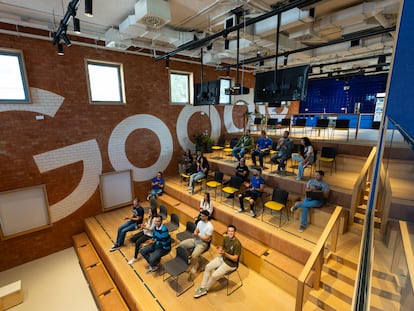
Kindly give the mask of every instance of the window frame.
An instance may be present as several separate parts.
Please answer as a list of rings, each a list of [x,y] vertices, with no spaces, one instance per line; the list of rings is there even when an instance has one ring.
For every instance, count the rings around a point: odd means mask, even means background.
[[[4,99],[0,98],[0,104],[28,104],[32,103],[30,88],[27,75],[24,58],[23,52],[22,50],[10,49],[0,48],[0,55],[5,55],[14,56],[17,58],[19,66],[20,74],[24,95],[24,99]]]
[[[88,91],[89,103],[95,105],[125,105],[126,103],[125,83],[124,74],[123,63],[103,61],[92,59],[85,59],[85,69],[87,84]],[[102,101],[93,100],[92,95],[91,84],[89,70],[89,65],[93,65],[105,67],[110,67],[118,69],[118,85],[119,93],[120,97],[121,97],[119,101],[102,100]]]
[[[170,105],[186,105],[190,104],[192,105],[194,101],[194,89],[193,74],[192,72],[188,72],[175,70],[170,70],[170,68],[168,72],[169,82],[169,97]],[[173,75],[182,75],[187,76],[187,93],[188,95],[187,102],[173,102],[172,99],[172,95],[171,76]]]

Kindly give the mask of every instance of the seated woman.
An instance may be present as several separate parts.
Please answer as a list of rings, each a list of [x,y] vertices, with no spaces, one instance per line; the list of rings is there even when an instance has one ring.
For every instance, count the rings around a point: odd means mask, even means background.
[[[195,182],[204,178],[208,175],[209,168],[209,164],[207,160],[203,155],[197,163],[197,172],[193,174],[190,177],[188,189],[190,194],[193,194],[194,190]]]
[[[147,195],[147,200],[154,199],[159,195],[161,195],[162,194],[165,183],[162,172],[158,172],[156,176],[152,179],[152,188],[150,194]]]
[[[298,181],[302,179],[304,174],[304,170],[308,164],[312,164],[315,160],[313,147],[308,137],[305,137],[301,138],[301,143],[304,147],[304,149],[303,154],[292,154],[292,158],[297,161],[298,161],[298,172],[296,180],[298,180]]]
[[[130,239],[134,244],[135,242],[135,251],[134,256],[130,261],[129,259],[128,264],[131,265],[138,260],[138,256],[141,245],[153,237],[153,230],[155,226],[155,218],[157,215],[157,208],[153,206],[153,207],[150,208],[148,214],[149,212],[148,217],[145,223],[141,224],[140,227],[142,230],[130,238]]]
[[[200,213],[195,220],[196,225],[201,219],[201,212],[204,210],[208,211],[211,219],[211,216],[213,212],[213,203],[210,199],[210,194],[209,192],[205,192],[203,199],[201,199],[200,204]]]

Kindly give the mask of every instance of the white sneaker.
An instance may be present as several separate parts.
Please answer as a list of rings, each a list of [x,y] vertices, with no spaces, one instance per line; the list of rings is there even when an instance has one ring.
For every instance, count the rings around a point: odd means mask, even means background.
[[[252,217],[256,217],[256,215],[253,210],[250,210],[250,216]]]
[[[298,177],[297,176],[296,181],[300,181],[302,179]]]
[[[242,213],[245,211],[242,209],[240,209],[234,212],[238,213]]]
[[[192,186],[189,186],[185,189],[190,190],[192,189]]]
[[[132,259],[128,261],[129,266],[130,265],[132,265],[138,260],[136,258],[132,258]]]
[[[291,210],[292,214],[296,209],[298,209],[297,205],[293,205],[295,206],[292,206],[290,210]]]

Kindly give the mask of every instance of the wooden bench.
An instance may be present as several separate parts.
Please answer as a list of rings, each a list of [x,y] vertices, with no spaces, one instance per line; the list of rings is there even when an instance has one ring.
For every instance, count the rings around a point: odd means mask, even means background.
[[[161,311],[162,309],[150,291],[140,278],[139,279],[132,268],[127,264],[125,259],[121,252],[108,252],[108,248],[113,244],[109,237],[95,217],[92,217],[85,219],[85,230],[90,238],[92,243],[103,262],[107,271],[111,277],[117,289],[123,298],[130,310],[138,310]],[[116,299],[118,294],[112,293],[113,289],[111,292],[107,292],[99,297],[104,303],[112,304]],[[120,310],[116,308],[108,309],[105,310]],[[107,216],[105,213],[103,216]]]
[[[119,293],[114,283],[100,259],[86,233],[83,233],[73,236],[73,242],[75,250],[79,258],[81,266],[86,276],[95,299],[99,305],[101,310],[129,310],[125,302]]]
[[[19,280],[17,281],[9,284],[2,287],[0,287],[0,310],[2,311],[10,308],[19,304],[23,302],[23,291],[21,287],[21,281]]]

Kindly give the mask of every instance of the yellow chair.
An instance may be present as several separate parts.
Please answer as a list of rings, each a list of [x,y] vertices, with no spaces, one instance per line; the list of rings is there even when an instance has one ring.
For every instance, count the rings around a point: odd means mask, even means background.
[[[206,183],[206,187],[211,188],[215,189],[214,190],[215,196],[215,200],[216,198],[216,194],[217,188],[221,186],[222,184],[223,179],[224,175],[222,172],[216,171],[214,175],[214,180],[207,181]]]
[[[279,227],[281,227],[282,216],[282,212],[284,208],[285,209],[287,217],[288,222],[289,220],[289,216],[288,211],[286,206],[288,199],[289,192],[285,190],[278,188],[277,188],[273,190],[272,198],[271,200],[264,203],[264,205],[262,215],[262,222],[263,220],[263,216],[265,211],[264,208],[270,209],[271,212],[275,211],[279,212],[280,216],[279,221]],[[271,224],[273,223],[269,222],[267,222]]]
[[[222,203],[224,194],[227,194],[233,196],[232,199],[232,207],[234,207],[234,199],[236,192],[238,192],[240,189],[243,180],[241,177],[237,176],[233,175],[235,176],[232,176],[227,186],[223,187],[222,190],[221,201]]]
[[[331,176],[332,174],[333,167],[335,164],[335,173],[336,171],[336,156],[337,152],[336,148],[332,147],[322,147],[321,156],[317,159],[319,162],[319,170],[320,168],[320,162],[330,163],[331,168],[330,173]]]

